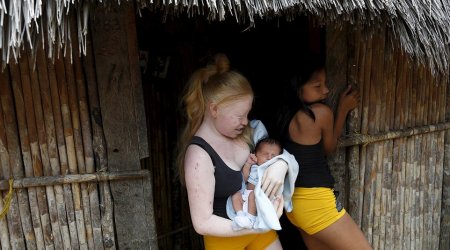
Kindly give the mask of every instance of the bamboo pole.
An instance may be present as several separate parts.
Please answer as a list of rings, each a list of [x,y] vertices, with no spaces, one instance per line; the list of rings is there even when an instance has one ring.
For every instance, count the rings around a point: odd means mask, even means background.
[[[52,106],[53,110],[56,135],[56,142],[58,146],[59,164],[60,167],[59,174],[64,175],[69,173],[68,164],[68,158],[66,149],[61,109],[58,82],[61,81],[65,81],[65,77],[60,76],[64,72],[64,68],[61,72],[60,62],[53,62],[48,59],[47,65],[49,70],[50,80],[50,89],[52,100]],[[71,185],[67,184],[63,185],[64,201],[66,209],[69,237],[68,239],[64,233],[63,239],[65,246],[70,243],[70,248],[78,249],[79,245],[76,227],[74,206],[74,202],[72,199],[72,194]]]
[[[403,239],[403,218],[402,220],[403,213],[402,209],[403,205],[404,190],[403,186],[404,184],[402,176],[402,169],[404,170],[403,164],[405,156],[404,157],[405,139],[403,138],[395,138],[393,141],[393,155],[392,162],[393,166],[392,189],[392,224],[391,228],[392,236],[392,244],[396,246],[400,250],[403,248],[401,243]],[[397,72],[394,79],[395,83],[395,91],[391,97],[395,102],[392,115],[393,119],[393,123],[392,128],[399,130],[402,126],[402,110],[404,99],[404,72],[403,54],[397,49],[395,49],[395,57],[397,60],[393,66]],[[394,94],[399,92],[398,96]]]
[[[20,65],[20,69],[22,76],[22,91],[24,100],[25,112],[23,115],[26,119],[26,123],[24,125],[28,131],[28,135],[29,143],[28,147],[31,152],[31,162],[30,162],[33,171],[30,176],[43,176],[43,165],[41,157],[41,153],[39,145],[37,124],[39,121],[37,120],[35,110],[38,110],[34,103],[39,101],[39,92],[34,95],[31,84],[38,85],[38,77],[35,70],[29,70],[32,69],[33,62],[30,61],[29,51],[24,51]],[[42,224],[43,239],[43,243],[46,249],[55,249],[53,239],[48,207],[46,189],[43,187],[36,187],[37,197],[40,215],[40,220]],[[25,82],[23,79],[27,79]]]
[[[431,225],[429,233],[431,239],[429,246],[430,249],[438,249],[439,247],[441,222],[445,221],[446,214],[441,213],[441,201],[445,200],[445,196],[443,191],[443,180],[444,176],[443,174],[445,166],[444,160],[445,154],[445,132],[440,132],[435,134],[435,138],[432,139],[433,145],[431,152],[435,152],[434,160],[430,164],[436,165],[434,175],[429,177],[430,179],[430,191],[432,194],[432,198],[431,196],[433,206],[430,209]],[[434,84],[438,98],[436,104],[439,114],[435,118],[435,122],[445,121],[445,112],[447,108],[445,101],[448,84],[448,80],[446,75],[440,74],[438,78],[434,78]],[[449,242],[448,246],[450,246]]]
[[[36,123],[38,132],[39,142],[43,167],[43,176],[51,176],[52,174],[51,157],[52,159],[50,150],[57,154],[56,149],[56,145],[52,150],[48,149],[52,147],[48,141],[50,138],[54,138],[54,133],[47,129],[51,124],[46,125],[46,122],[53,124],[53,115],[50,108],[51,107],[50,98],[48,92],[48,83],[49,79],[48,75],[46,62],[44,56],[43,47],[39,46],[36,49],[36,70],[40,82],[34,81],[32,86],[33,96],[36,118]],[[61,186],[55,187],[49,185],[45,186],[46,190],[48,204],[52,231],[51,234],[55,249],[62,249],[64,248],[61,235],[62,229],[59,222],[58,215],[58,202],[55,195],[55,190],[58,189],[62,194],[62,190]],[[51,117],[51,120],[48,120],[47,117]],[[62,199],[59,203],[63,203]],[[65,207],[62,208],[65,212]],[[42,86],[42,92],[41,93],[41,85]]]
[[[23,171],[17,127],[11,88],[9,83],[15,79],[10,79],[10,81],[0,81],[0,92],[4,117],[6,134],[7,150],[9,153],[9,157],[10,169],[3,169],[5,179],[14,178],[21,178],[24,176]],[[14,192],[9,211],[7,215],[8,227],[10,231],[11,243],[11,247],[14,249],[25,249],[27,244],[27,246],[32,245],[33,241],[30,241],[30,237],[34,239],[34,234],[31,223],[30,218],[31,217],[28,205],[28,196],[26,190],[21,190],[17,192]],[[15,66],[11,64],[10,67]]]
[[[40,187],[57,185],[79,183],[91,183],[113,181],[133,179],[140,179],[147,178],[150,174],[148,170],[139,170],[137,171],[131,171],[109,172],[101,172],[89,174],[74,174],[51,176],[31,177],[29,178],[15,179],[13,183],[13,189],[20,189],[34,187]],[[0,190],[9,190],[9,180],[0,180]]]
[[[406,158],[405,181],[405,197],[404,230],[404,240],[405,244],[403,248],[406,249],[411,249],[411,242],[412,234],[411,230],[412,204],[412,199],[413,195],[412,188],[412,171],[413,173],[414,138],[410,136],[407,140],[406,152],[407,152]],[[407,89],[406,88],[405,115],[405,122],[404,126],[407,127],[413,126],[409,119],[411,119],[409,115],[411,111],[410,107],[412,106],[412,99],[411,74],[411,66],[408,60],[407,63],[406,83]]]
[[[75,172],[70,172],[73,174],[79,173],[84,174],[86,171],[84,156],[83,142],[81,134],[81,128],[78,104],[78,100],[77,89],[75,81],[75,77],[72,61],[73,55],[64,57],[65,64],[67,85],[68,103],[70,111],[70,117],[67,118],[70,122],[74,144],[73,145],[75,151],[76,163],[76,168]],[[79,229],[80,248],[94,248],[92,226],[90,214],[90,208],[88,191],[86,183],[80,183],[81,195],[81,199],[80,208],[83,213],[80,215],[80,219],[84,220],[79,222],[84,225],[83,238],[80,237],[80,231]],[[82,76],[78,76],[78,78],[82,78]],[[65,131],[69,130],[65,127]]]
[[[416,218],[416,222],[417,234],[419,239],[416,238],[416,246],[418,249],[422,249],[424,233],[423,229],[424,215],[424,205],[425,171],[427,162],[430,154],[429,147],[429,134],[425,134],[420,136],[422,143],[417,146],[421,148],[418,150],[419,158],[418,167],[417,171],[418,175],[417,179],[418,187],[418,195],[416,195],[416,209],[418,210]],[[419,93],[420,97],[419,98],[421,110],[421,114],[420,118],[421,120],[420,125],[424,125],[429,124],[428,119],[428,106],[430,102],[427,97],[433,96],[430,92],[431,81],[430,83],[426,77],[426,73],[423,66],[420,66],[417,71],[418,76],[417,79],[418,79],[417,86],[420,92]]]
[[[73,56],[76,87],[76,92],[78,96],[78,100],[82,137],[82,145],[79,146],[83,149],[85,173],[94,173],[95,171],[92,144],[92,137],[88,103],[87,100],[85,83],[81,61],[79,47],[74,45],[74,54]],[[100,204],[98,198],[98,185],[92,184],[88,186],[87,185],[85,190],[87,191],[86,198],[84,202],[85,215],[90,215],[90,222],[85,221],[86,224],[90,224],[91,229],[88,232],[87,236],[89,248],[99,249],[103,249],[103,245],[101,227]],[[75,24],[75,16],[72,14],[71,27],[71,32],[74,44],[78,44],[77,34]],[[89,203],[89,207],[85,206]]]
[[[432,200],[433,191],[430,186],[432,182],[430,177],[434,175],[437,166],[432,164],[433,160],[435,163],[435,156],[433,150],[435,150],[435,145],[434,141],[438,138],[435,136],[439,133],[434,133],[432,134],[427,134],[425,135],[427,147],[426,154],[424,161],[424,166],[421,170],[421,181],[422,185],[421,200],[421,204],[423,201],[423,212],[422,210],[423,217],[421,230],[422,235],[425,236],[430,232],[432,232],[431,209],[433,198]],[[427,86],[429,95],[425,95],[424,99],[426,100],[426,124],[434,123],[438,121],[438,119],[434,119],[430,113],[440,112],[436,110],[433,112],[433,107],[437,109],[435,98],[439,98],[434,85],[434,77],[430,74],[429,70],[425,69],[424,74],[424,82],[428,83]],[[427,237],[422,239],[422,249],[429,249],[432,237]],[[433,102],[435,102],[434,106]]]
[[[423,184],[423,219],[422,234],[424,237],[422,240],[422,249],[430,249],[433,237],[426,237],[430,231],[432,233],[432,213],[434,190],[433,185],[436,169],[440,167],[436,165],[436,142],[440,133],[426,134],[427,144],[426,157],[423,170],[421,168],[421,181]],[[427,124],[439,122],[439,118],[440,106],[436,105],[439,98],[438,88],[435,84],[437,78],[432,76],[428,69],[426,70],[424,75],[426,79],[423,81],[427,83],[429,94],[424,97],[428,104],[426,108],[427,120]]]
[[[372,244],[373,205],[372,200],[372,196],[374,195],[372,191],[372,183],[371,178],[373,169],[373,160],[371,156],[373,153],[373,145],[369,145],[361,148],[361,166],[365,166],[364,176],[363,203],[362,201],[363,207],[362,229],[364,233],[370,244]],[[367,43],[365,66],[364,71],[366,72],[364,75],[365,90],[363,96],[363,100],[368,102],[363,104],[363,113],[362,128],[361,130],[363,134],[366,134],[373,131],[368,127],[372,124],[369,120],[369,112],[372,112],[371,98],[371,91],[373,88],[371,80],[372,69],[373,43],[370,39]]]
[[[102,118],[98,94],[98,90],[94,64],[91,36],[86,40],[87,54],[84,58],[85,59],[83,64],[87,83],[90,113],[92,124],[92,147],[94,158],[96,162],[97,172],[105,172],[108,168],[106,145],[102,124]],[[101,217],[101,225],[103,237],[103,246],[107,249],[115,249],[116,242],[115,241],[115,232],[113,222],[114,215],[113,214],[113,203],[109,183],[100,183],[100,204],[102,204]]]
[[[13,178],[21,178],[25,176],[29,177],[33,176],[33,172],[31,156],[29,145],[28,131],[26,126],[26,122],[24,102],[21,86],[21,81],[29,81],[28,76],[20,73],[19,65],[15,64],[10,66],[11,74],[11,83],[14,97],[16,113],[18,132],[20,140],[20,149],[23,156],[18,159],[20,162],[20,169],[16,169],[16,174]],[[22,223],[26,220],[26,224],[31,223],[27,227],[23,225],[27,248],[35,249],[39,248],[40,249],[44,248],[42,228],[39,217],[39,212],[36,189],[31,187],[28,191],[28,195],[19,196],[19,204],[23,207],[21,210],[21,219]],[[33,234],[27,230],[34,230]]]
[[[370,74],[370,71],[367,71],[366,66],[366,54],[372,51],[367,49],[366,44],[368,43],[359,43],[361,47],[360,46],[360,51],[359,61],[361,66],[359,70],[358,77],[358,81],[360,85],[360,89],[362,98],[360,110],[361,114],[360,116],[361,122],[360,128],[361,134],[367,134],[368,128],[368,108],[369,96],[370,82],[365,81],[366,74]],[[359,186],[358,184],[359,192],[358,196],[359,216],[359,224],[360,228],[363,228],[363,223],[364,195],[365,185],[366,159],[366,151],[367,147],[364,145],[360,148],[359,157]],[[359,38],[362,38],[360,29],[358,30]]]
[[[384,46],[384,33],[381,32],[383,35],[378,34],[374,35],[374,39],[376,51],[374,59],[375,64],[374,64],[372,69],[374,72],[371,80],[374,86],[373,91],[375,99],[375,108],[372,123],[375,123],[373,129],[372,133],[379,133],[382,129],[382,122],[385,111],[385,102],[381,100],[384,98],[382,93],[384,86],[384,81],[381,70],[379,65],[383,65]],[[373,245],[374,249],[380,249],[381,227],[381,213],[382,179],[383,149],[384,143],[380,142],[374,144],[375,151],[373,155],[376,170],[375,171],[376,174],[373,179],[374,185],[374,189],[371,190],[375,193],[373,203],[374,212],[373,223]]]
[[[392,193],[392,174],[393,144],[393,140],[388,140],[384,142],[383,163],[382,186],[381,215],[381,236],[380,241],[381,249],[388,249],[393,246],[391,226],[392,205],[391,201]],[[394,118],[393,111],[393,103],[395,99],[395,84],[394,80],[396,76],[396,72],[395,67],[396,63],[395,52],[390,43],[390,37],[388,32],[386,31],[385,47],[384,66],[385,66],[384,71],[388,74],[383,74],[385,78],[384,96],[386,105],[385,112],[384,110],[385,118],[383,121],[383,131],[391,131]]]
[[[5,124],[2,106],[1,97],[0,95],[0,179],[8,179],[10,167],[9,160],[9,155],[7,147],[7,140]],[[7,215],[0,220],[0,234],[1,250],[9,250],[12,245],[10,241],[10,231],[8,226]],[[0,71],[0,82],[9,83],[9,74],[8,70]],[[4,207],[3,199],[4,195],[0,195],[0,211],[3,211]],[[17,235],[11,233],[11,238],[17,237]],[[0,88],[1,90],[1,84]]]
[[[58,141],[64,140],[61,132],[56,131],[56,124],[61,123],[60,110],[56,76],[53,62],[49,60],[46,60],[44,51],[39,48],[37,58],[39,71],[43,71],[45,75],[48,75],[48,81],[41,81],[40,84],[42,95],[43,110],[45,114],[45,129],[47,136],[48,151],[51,170],[51,175],[61,175],[64,171],[66,160],[64,144],[59,148]],[[64,250],[65,249],[71,249],[71,244],[68,215],[73,214],[73,206],[70,198],[66,208],[65,197],[71,197],[70,185],[68,190],[64,186],[58,185],[54,185],[56,203],[59,225],[61,229],[61,237]]]
[[[448,199],[448,177],[450,172],[448,167],[449,165],[446,161],[448,145],[446,145],[448,142],[446,133],[440,131],[438,139],[439,139],[436,143],[436,147],[440,149],[444,148],[444,151],[438,150],[438,154],[436,157],[436,165],[441,167],[436,168],[434,179],[432,181],[433,186],[430,188],[435,190],[433,197],[433,204],[432,215],[433,219],[432,230],[433,239],[431,247],[436,249],[439,248],[443,249],[446,241],[448,246],[450,243],[450,234],[448,228],[450,221],[448,219],[450,215],[450,211],[448,210],[450,203],[445,203]],[[449,108],[446,103],[447,97],[449,80],[448,75],[442,75],[441,73],[439,81],[436,83],[439,87],[441,113],[440,111],[439,121],[445,121]],[[442,211],[441,208],[441,203],[442,205]]]
[[[56,74],[58,78],[58,85],[63,125],[66,150],[67,150],[69,173],[74,174],[78,173],[78,168],[73,126],[72,123],[68,89],[69,82],[73,81],[73,75],[69,65],[66,66],[63,59],[56,59]],[[76,230],[80,250],[81,249],[87,249],[86,232],[84,221],[84,215],[82,205],[82,192],[79,184],[71,184],[75,216]],[[69,57],[65,57],[67,61]]]
[[[431,124],[423,126],[391,131],[372,135],[362,134],[354,134],[348,135],[339,141],[338,147],[347,147],[357,145],[364,145],[371,144],[377,142],[388,140],[417,136],[430,133],[442,132],[450,129],[450,122],[442,122],[444,123]]]

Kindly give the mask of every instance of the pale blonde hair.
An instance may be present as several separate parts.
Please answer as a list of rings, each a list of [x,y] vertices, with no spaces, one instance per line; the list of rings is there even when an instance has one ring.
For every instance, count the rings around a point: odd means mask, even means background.
[[[194,72],[191,76],[184,94],[182,98],[186,119],[186,123],[178,142],[178,154],[176,163],[179,169],[180,180],[184,185],[184,163],[185,153],[194,135],[199,128],[202,122],[209,103],[213,103],[220,105],[235,101],[249,95],[253,96],[253,91],[249,82],[243,75],[230,69],[230,63],[225,54],[217,54],[214,58],[214,62]],[[240,136],[247,144],[252,145],[250,126],[248,126]]]

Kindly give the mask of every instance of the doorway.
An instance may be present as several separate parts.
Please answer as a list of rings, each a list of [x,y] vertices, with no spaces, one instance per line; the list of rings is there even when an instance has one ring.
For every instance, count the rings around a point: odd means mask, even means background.
[[[274,129],[274,119],[282,93],[281,79],[284,73],[288,72],[304,55],[312,52],[324,56],[325,46],[325,35],[324,28],[313,25],[307,17],[301,17],[287,22],[284,17],[268,20],[257,20],[254,27],[238,23],[232,18],[222,22],[208,22],[202,17],[189,18],[182,16],[162,22],[162,17],[158,13],[143,11],[142,16],[137,19],[137,28],[144,95],[146,108],[150,155],[142,164],[151,171],[153,178],[154,206],[159,245],[160,249],[197,249],[202,245],[201,237],[194,232],[190,223],[188,205],[184,188],[180,186],[176,168],[174,164],[177,137],[183,125],[180,110],[180,99],[184,86],[192,72],[205,64],[217,52],[225,53],[229,57],[232,68],[242,73],[251,82],[255,95],[254,105],[249,118],[261,120],[266,126],[270,134]],[[283,216],[281,220],[283,229],[279,233],[284,249],[300,249],[303,245],[298,232]]]

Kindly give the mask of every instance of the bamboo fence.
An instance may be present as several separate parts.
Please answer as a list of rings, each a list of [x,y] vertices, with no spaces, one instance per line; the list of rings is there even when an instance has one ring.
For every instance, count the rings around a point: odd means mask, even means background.
[[[339,143],[340,147],[348,147],[349,194],[348,211],[360,226],[374,249],[439,249],[439,242],[443,188],[444,158],[444,134],[450,129],[450,125],[445,118],[447,98],[448,77],[441,75],[437,76],[421,65],[415,63],[399,49],[393,47],[388,36],[393,35],[386,31],[377,32],[370,38],[365,37],[360,30],[353,30],[349,36],[349,46],[353,53],[349,58],[348,78],[350,83],[357,84],[361,93],[361,105],[350,118],[348,136],[342,137]],[[366,43],[359,42],[366,39]]]
[[[0,198],[0,210],[7,209],[6,216],[0,218],[0,249],[116,249],[115,230],[113,224],[113,205],[109,187],[109,181],[126,179],[147,178],[149,174],[147,170],[113,173],[107,172],[106,148],[101,125],[101,116],[92,51],[85,58],[81,58],[78,46],[76,21],[73,14],[71,26],[65,27],[65,32],[72,37],[72,50],[62,51],[67,56],[48,59],[42,46],[37,46],[35,50],[23,49],[18,63],[9,63],[0,73],[0,187],[2,197],[6,197],[11,187],[8,179],[12,179],[12,198],[9,205]],[[92,49],[88,40],[87,49]]]

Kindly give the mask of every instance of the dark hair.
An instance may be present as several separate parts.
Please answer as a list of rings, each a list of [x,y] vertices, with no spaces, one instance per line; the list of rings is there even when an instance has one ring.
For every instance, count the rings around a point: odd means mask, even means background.
[[[278,139],[284,141],[285,138],[288,132],[288,126],[294,115],[300,110],[304,112],[314,120],[315,120],[314,114],[310,108],[311,103],[307,103],[302,100],[299,91],[302,91],[302,88],[308,81],[314,73],[324,68],[324,61],[322,57],[318,55],[310,55],[305,57],[305,60],[297,64],[291,66],[286,75],[287,76],[284,84],[285,88],[284,92],[283,103],[277,119],[277,131],[279,132]]]
[[[282,143],[278,140],[273,138],[266,137],[261,139],[256,143],[254,151],[256,153],[260,148],[262,144],[277,145],[280,149],[279,155],[280,154],[281,154],[283,150],[281,144]]]

